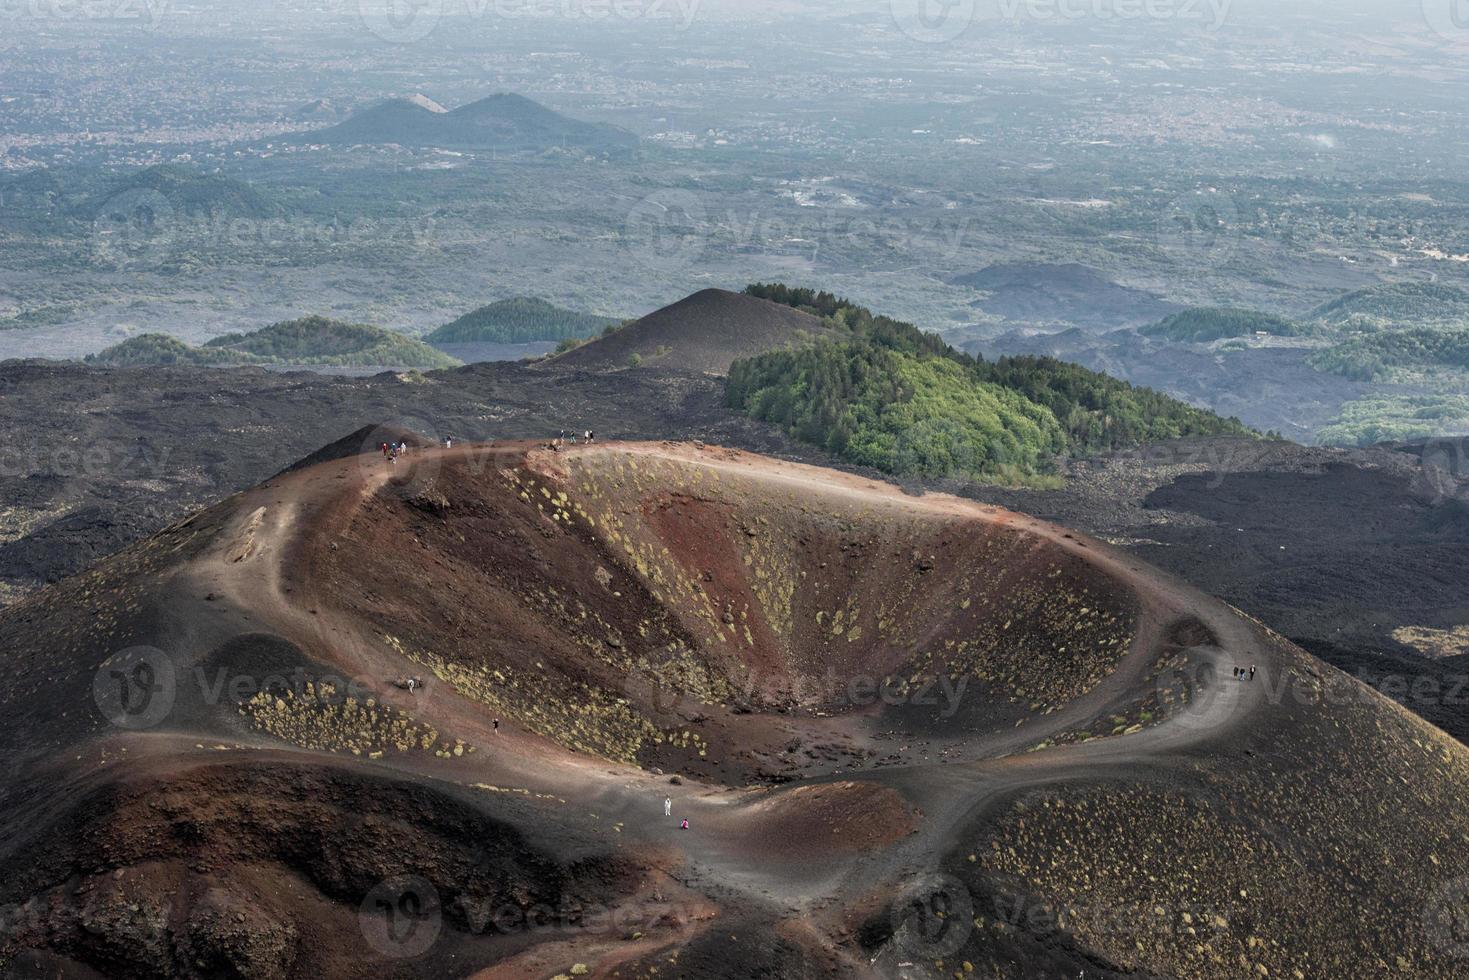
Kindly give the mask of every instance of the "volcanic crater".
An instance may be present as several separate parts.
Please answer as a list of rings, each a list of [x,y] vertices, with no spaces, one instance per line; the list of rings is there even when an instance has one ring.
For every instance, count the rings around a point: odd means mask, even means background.
[[[1385,964],[1401,976],[1452,976],[1452,947],[1431,929],[1434,897],[1467,873],[1469,753],[1456,742],[1363,687],[1345,702],[1319,695],[1339,677],[1256,622],[1091,539],[1020,515],[941,495],[911,496],[865,479],[697,444],[473,445],[384,459],[368,435],[360,453],[329,453],[0,612],[0,635],[19,682],[0,695],[5,761],[1,961],[22,976],[1076,976],[1340,976]],[[391,928],[406,908],[428,942]]]

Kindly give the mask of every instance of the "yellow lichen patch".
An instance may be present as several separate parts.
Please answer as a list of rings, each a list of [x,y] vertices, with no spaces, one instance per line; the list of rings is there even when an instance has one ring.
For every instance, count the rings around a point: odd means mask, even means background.
[[[1404,627],[1394,630],[1392,636],[1399,642],[1414,649],[1424,656],[1435,658],[1455,657],[1469,653],[1469,624],[1448,630],[1440,630],[1423,627]]]
[[[573,750],[635,765],[640,752],[652,745],[670,744],[704,753],[703,738],[689,731],[665,731],[643,716],[627,699],[587,685],[553,680],[538,674],[516,674],[507,667],[495,670],[458,664],[429,651],[404,650],[404,655],[432,671],[437,678],[452,686],[461,695],[491,707],[535,733]]]
[[[262,690],[239,708],[257,729],[307,749],[332,752],[343,752],[377,758],[388,752],[431,752],[441,758],[459,758],[472,749],[460,741],[443,739],[435,729],[414,719],[404,711],[384,705],[371,698],[362,701],[340,693],[330,684],[308,684],[300,691],[289,689],[276,693]]]

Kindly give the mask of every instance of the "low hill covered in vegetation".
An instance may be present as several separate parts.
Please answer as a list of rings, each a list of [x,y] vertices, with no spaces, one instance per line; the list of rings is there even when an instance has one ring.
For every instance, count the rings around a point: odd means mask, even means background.
[[[365,324],[351,324],[319,316],[313,316],[278,323],[254,332],[222,335],[197,348],[165,335],[149,334],[136,337],[87,358],[88,362],[103,366],[135,366],[181,364],[200,366],[281,365],[438,369],[457,366],[459,362],[422,342],[384,328]]]
[[[1424,282],[1401,282],[1370,287],[1352,292],[1324,304],[1310,314],[1311,319],[1338,326],[1368,326],[1377,324],[1385,328],[1395,324],[1405,326],[1424,323],[1469,320],[1469,291],[1447,284]]]
[[[746,292],[821,316],[840,339],[740,360],[731,366],[727,402],[756,418],[780,425],[801,441],[819,445],[849,461],[898,475],[981,478],[1034,483],[1053,471],[1055,458],[1187,436],[1248,433],[1246,426],[1163,395],[1072,364],[1041,357],[1009,357],[990,362],[955,351],[938,336],[824,293],[761,283]]]
[[[1180,311],[1140,330],[1145,336],[1186,343],[1206,343],[1223,339],[1252,336],[1261,332],[1276,336],[1298,336],[1304,332],[1300,325],[1282,317],[1257,311],[1233,308],[1197,307]]]
[[[1337,421],[1317,432],[1317,441],[1323,445],[1346,446],[1370,446],[1385,442],[1408,442],[1469,433],[1469,395],[1439,394],[1422,396],[1380,395],[1357,400],[1344,405]]]
[[[1418,327],[1411,329],[1360,336],[1313,355],[1310,364],[1317,369],[1361,381],[1387,381],[1402,380],[1411,375],[1469,370],[1469,327],[1439,329]]]
[[[508,344],[551,342],[596,336],[620,321],[611,318],[578,312],[558,307],[542,299],[519,297],[500,301],[478,308],[428,334],[424,339],[431,344],[497,343]]]
[[[149,333],[136,336],[95,354],[88,355],[85,360],[90,364],[107,367],[187,366],[224,367],[263,363],[259,358],[233,351],[194,347],[166,334]]]

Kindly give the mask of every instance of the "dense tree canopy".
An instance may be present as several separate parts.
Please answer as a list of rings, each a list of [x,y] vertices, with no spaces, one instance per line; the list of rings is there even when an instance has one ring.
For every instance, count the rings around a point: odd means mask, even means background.
[[[214,338],[199,348],[162,334],[141,335],[87,358],[89,362],[111,366],[158,364],[186,364],[212,366],[251,364],[274,365],[312,365],[346,367],[395,367],[435,369],[456,366],[459,362],[422,342],[379,326],[352,324],[316,316],[275,324],[251,333],[229,334]]]
[[[1387,381],[1404,371],[1469,370],[1469,328],[1447,329],[1415,328],[1407,330],[1366,335],[1314,354],[1309,361],[1315,368],[1360,381]]]
[[[1172,314],[1159,322],[1143,328],[1140,332],[1147,336],[1157,337],[1178,342],[1206,343],[1221,339],[1251,336],[1261,331],[1276,336],[1295,336],[1304,332],[1300,325],[1279,316],[1250,310],[1230,308],[1195,307]]]
[[[1243,426],[1164,395],[1050,358],[1018,357],[986,362],[956,351],[936,336],[823,293],[759,284],[747,293],[815,312],[852,338],[768,354],[734,363],[726,392],[730,404],[852,461],[893,473],[937,477],[960,476],[1023,480],[1047,473],[1059,455],[1136,445],[1147,441],[1193,435],[1247,432]]]
[[[432,343],[497,343],[512,344],[557,341],[595,336],[617,322],[612,319],[560,308],[544,300],[532,298],[515,298],[501,301],[479,308],[432,332],[425,339]]]
[[[1385,325],[1469,319],[1469,292],[1451,285],[1427,282],[1403,282],[1370,287],[1347,294],[1320,306],[1311,314],[1312,318],[1334,324],[1345,325],[1361,321],[1369,322],[1378,321]]]

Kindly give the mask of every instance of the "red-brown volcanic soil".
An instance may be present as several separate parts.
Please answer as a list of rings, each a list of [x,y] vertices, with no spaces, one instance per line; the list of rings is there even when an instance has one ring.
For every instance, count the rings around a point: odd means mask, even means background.
[[[1004,510],[940,495],[913,497],[861,478],[700,445],[614,444],[563,449],[507,444],[330,460],[283,475],[0,613],[12,683],[0,695],[5,777],[0,786],[0,961],[12,976],[475,977],[1458,976],[1469,867],[1469,750],[1229,608],[1093,540]]]

